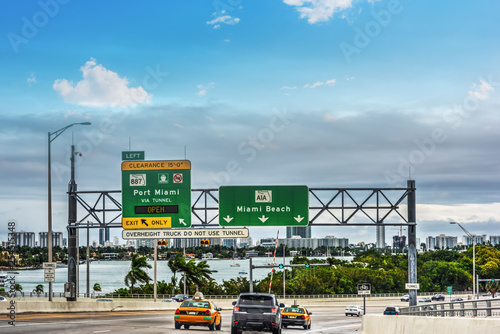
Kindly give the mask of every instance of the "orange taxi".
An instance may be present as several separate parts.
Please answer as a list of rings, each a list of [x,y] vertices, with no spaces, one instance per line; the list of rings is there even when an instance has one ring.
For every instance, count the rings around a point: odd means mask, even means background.
[[[289,326],[301,326],[305,329],[311,329],[311,319],[310,315],[313,314],[305,308],[297,305],[293,305],[290,307],[285,307],[282,311],[282,327],[286,328]]]
[[[180,306],[176,309],[174,317],[174,323],[175,329],[179,329],[184,325],[184,329],[188,329],[192,326],[207,326],[211,331],[216,330],[221,330],[222,323],[221,322],[221,313],[220,315],[221,308],[217,308],[216,305],[212,302],[203,298],[203,295],[199,292],[197,292],[192,299],[185,299]]]

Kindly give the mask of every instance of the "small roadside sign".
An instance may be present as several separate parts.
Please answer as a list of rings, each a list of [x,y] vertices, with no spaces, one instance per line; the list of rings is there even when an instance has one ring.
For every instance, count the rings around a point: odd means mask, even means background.
[[[371,284],[369,283],[360,283],[362,284],[358,284],[358,295],[367,295],[371,294]]]
[[[47,282],[55,282],[55,269],[45,269],[44,272],[44,281]]]
[[[447,293],[448,295],[452,295],[452,286],[447,286]]]
[[[44,262],[42,266],[43,269],[56,269],[57,265],[55,262]]]
[[[122,239],[179,239],[184,238],[191,239],[202,238],[200,239],[213,238],[249,238],[249,232],[248,228],[205,228],[195,229],[180,229],[158,230],[122,230]]]
[[[145,160],[145,152],[143,151],[122,151],[122,159],[123,161],[136,160]]]
[[[419,290],[419,283],[406,283],[405,286],[406,289],[409,290]]]

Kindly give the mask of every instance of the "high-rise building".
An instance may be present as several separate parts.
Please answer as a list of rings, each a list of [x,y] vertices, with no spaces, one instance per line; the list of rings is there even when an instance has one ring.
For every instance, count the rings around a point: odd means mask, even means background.
[[[104,241],[107,242],[105,241],[110,241],[110,228],[105,228],[105,237]]]
[[[435,248],[440,249],[452,249],[457,246],[457,237],[447,236],[443,234],[441,234],[435,238],[436,242]]]
[[[54,247],[58,246],[61,247],[65,247],[64,242],[63,233],[61,232],[54,232],[53,230],[52,235],[52,246]],[[48,247],[48,232],[39,232],[39,245],[44,248]]]
[[[434,237],[430,236],[429,235],[426,239],[426,249],[429,250],[434,250],[436,247],[436,239]]]
[[[500,244],[500,236],[498,235],[495,236],[493,235],[489,237],[489,241],[492,246],[496,246],[496,245]]]
[[[100,228],[99,231],[99,245],[104,246],[105,242],[104,233],[104,228]]]
[[[404,249],[406,246],[406,236],[395,235],[394,237],[393,235],[393,248],[396,249]]]
[[[293,227],[288,226],[286,229],[286,236],[287,238],[291,238],[294,236],[299,236],[302,238],[311,238],[311,226],[291,226]]]
[[[14,235],[15,245],[20,247],[24,246],[35,247],[35,233],[33,232],[29,232],[22,231],[18,232],[14,232]]]
[[[377,248],[385,248],[385,226],[383,226],[379,225],[381,226],[376,226],[376,242]]]

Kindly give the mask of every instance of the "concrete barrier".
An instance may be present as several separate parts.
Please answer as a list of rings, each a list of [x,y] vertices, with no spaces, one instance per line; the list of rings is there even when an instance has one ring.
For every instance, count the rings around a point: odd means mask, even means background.
[[[449,333],[472,334],[496,334],[500,333],[500,319],[496,318],[469,318],[447,317],[426,317],[404,316],[364,315],[362,322],[362,334],[384,334],[388,333],[407,334],[438,334]]]

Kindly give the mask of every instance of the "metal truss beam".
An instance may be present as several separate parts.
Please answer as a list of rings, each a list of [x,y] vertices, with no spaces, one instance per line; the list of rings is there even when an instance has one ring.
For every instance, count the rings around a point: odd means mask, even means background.
[[[408,221],[407,210],[402,211],[400,205],[407,205],[408,195],[415,189],[409,188],[309,188],[309,194],[310,226],[402,226],[416,224]],[[69,194],[77,197],[77,202],[87,211],[83,218],[77,220],[75,228],[108,228],[121,227],[121,199],[119,199],[122,190],[112,190],[110,191],[77,191]],[[218,225],[218,210],[219,204],[218,189],[192,189],[192,210],[193,217],[192,226],[199,226]],[[88,220],[93,220],[92,224]]]

